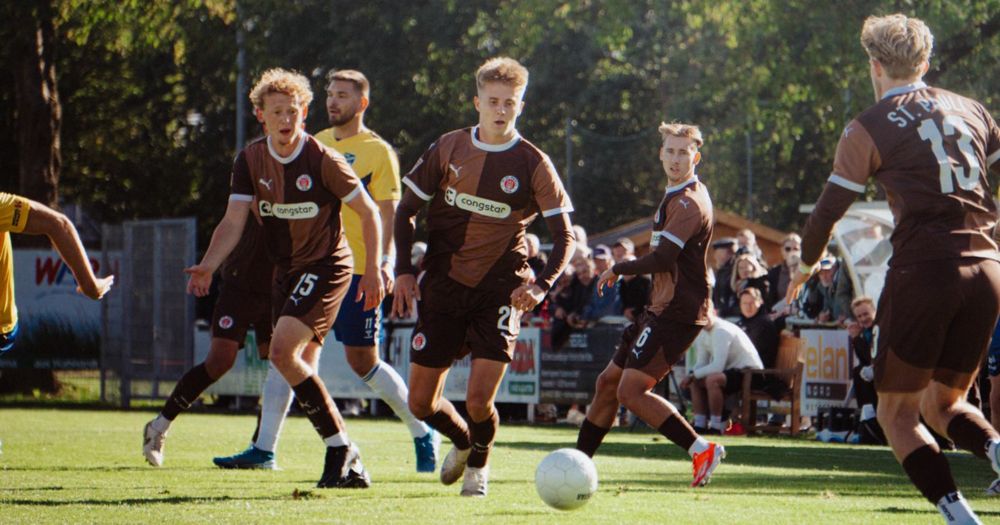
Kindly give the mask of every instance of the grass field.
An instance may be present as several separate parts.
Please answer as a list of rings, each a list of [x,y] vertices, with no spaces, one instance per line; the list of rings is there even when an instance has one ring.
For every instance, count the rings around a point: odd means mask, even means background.
[[[231,454],[245,447],[255,419],[248,415],[182,414],[168,436],[164,468],[147,467],[141,456],[141,430],[152,412],[0,408],[0,523],[403,523],[593,523],[798,524],[941,523],[937,513],[911,486],[887,448],[829,445],[806,440],[734,437],[720,438],[730,454],[707,488],[689,489],[690,461],[684,453],[653,433],[615,429],[595,458],[601,485],[595,499],[578,511],[562,512],[547,508],[536,495],[533,480],[535,466],[548,451],[575,443],[575,427],[501,425],[493,455],[490,495],[485,501],[460,498],[458,485],[445,487],[432,475],[414,473],[412,442],[402,424],[394,420],[348,419],[349,434],[360,446],[374,482],[369,490],[317,490],[313,486],[322,468],[323,446],[304,417],[290,418],[279,446],[279,472],[221,471],[210,464],[211,456]],[[1000,501],[979,495],[993,478],[988,464],[963,453],[948,454],[960,487],[986,522],[1000,522]]]

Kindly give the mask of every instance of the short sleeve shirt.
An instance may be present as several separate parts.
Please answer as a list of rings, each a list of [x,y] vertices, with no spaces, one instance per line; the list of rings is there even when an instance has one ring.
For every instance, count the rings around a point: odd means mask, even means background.
[[[427,216],[428,250],[423,261],[427,272],[440,272],[467,286],[500,290],[513,288],[528,281],[532,273],[527,263],[526,227],[540,214],[547,217],[572,211],[572,204],[551,161],[545,153],[518,135],[506,144],[494,145],[480,142],[477,128],[466,128],[443,135],[428,149],[403,179],[403,183],[422,199],[430,202]]]
[[[250,201],[252,210],[263,226],[268,253],[281,272],[313,264],[352,265],[351,254],[343,235],[340,218],[341,204],[359,196],[362,189],[361,183],[342,155],[318,142],[311,135],[303,134],[295,151],[287,157],[281,157],[271,146],[267,138],[256,141],[245,148],[236,159],[232,177],[231,199]]]
[[[373,131],[365,129],[353,136],[339,141],[334,136],[333,129],[329,128],[318,133],[315,138],[323,144],[341,153],[360,179],[364,187],[375,201],[384,201],[399,200],[401,191],[399,163],[395,152],[389,144]],[[360,217],[350,207],[343,207],[342,214],[344,231],[353,256],[355,274],[363,275],[367,258],[362,234]]]
[[[12,194],[0,192],[0,333],[8,333],[16,326],[18,319],[18,314],[15,302],[15,297],[13,267],[13,254],[9,232],[20,233],[25,228],[30,210],[30,201],[22,197]]]
[[[648,308],[653,314],[681,322],[701,325],[706,324],[711,293],[706,256],[713,230],[714,218],[712,203],[707,188],[694,177],[685,183],[667,188],[654,216],[651,241],[652,250],[664,242],[671,242],[681,248],[674,268],[668,272],[657,272],[652,275],[652,289]]]

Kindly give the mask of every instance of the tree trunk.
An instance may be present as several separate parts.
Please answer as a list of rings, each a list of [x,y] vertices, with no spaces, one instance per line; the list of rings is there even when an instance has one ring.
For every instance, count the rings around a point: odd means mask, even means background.
[[[61,164],[60,145],[61,112],[56,81],[54,8],[49,0],[40,0],[30,3],[26,2],[16,8],[15,29],[12,45],[16,94],[16,128],[19,157],[19,171],[20,193],[24,196],[53,207],[58,206],[58,181]]]

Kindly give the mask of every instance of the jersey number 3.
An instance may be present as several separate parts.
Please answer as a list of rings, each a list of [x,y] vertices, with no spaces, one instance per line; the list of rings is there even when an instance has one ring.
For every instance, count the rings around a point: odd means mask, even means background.
[[[919,136],[924,140],[930,142],[932,151],[939,165],[939,178],[941,192],[946,194],[955,192],[954,181],[957,180],[959,187],[964,190],[973,190],[977,188],[982,170],[981,166],[972,147],[972,135],[965,122],[959,117],[955,115],[946,115],[943,120],[943,132],[932,119],[924,119],[918,128]],[[958,134],[958,147],[968,166],[953,165],[944,147],[944,136],[952,136]]]

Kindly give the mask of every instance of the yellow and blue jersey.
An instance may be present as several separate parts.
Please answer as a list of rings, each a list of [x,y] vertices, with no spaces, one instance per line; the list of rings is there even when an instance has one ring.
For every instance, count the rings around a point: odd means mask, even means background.
[[[16,329],[18,318],[15,302],[13,271],[13,254],[11,245],[10,232],[19,233],[23,231],[27,222],[30,209],[30,201],[22,197],[7,193],[0,192],[0,335],[6,336]]]

